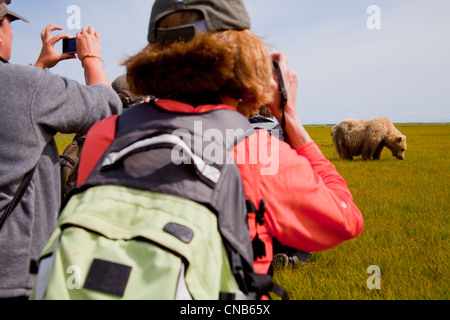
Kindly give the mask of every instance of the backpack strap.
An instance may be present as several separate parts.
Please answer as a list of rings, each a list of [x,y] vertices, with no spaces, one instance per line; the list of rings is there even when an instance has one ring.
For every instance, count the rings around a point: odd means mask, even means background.
[[[83,151],[80,159],[80,163],[77,180],[77,185],[83,184],[103,154],[111,144],[115,137],[116,133],[116,126],[118,115],[113,115],[100,121],[93,126],[86,135],[86,139],[83,146]],[[83,157],[83,153],[89,155]],[[90,138],[90,133],[94,138]]]
[[[269,293],[273,293],[279,296],[283,300],[289,300],[289,296],[285,289],[281,286],[274,282],[269,274],[258,274],[254,273],[252,276],[253,283],[252,286],[258,290],[257,293],[258,298],[265,295],[269,296]]]
[[[264,215],[266,210],[265,201],[264,199],[261,199],[258,210],[251,200],[246,200],[247,213],[255,213],[255,223],[260,225],[264,225],[263,224],[265,220]],[[255,226],[256,234],[252,242],[253,252],[254,256],[254,260],[264,257],[266,254],[265,244],[259,237],[256,224]]]
[[[8,205],[4,213],[0,218],[0,231],[2,228],[4,223],[8,217],[18,204],[23,196],[31,180],[35,170],[36,166],[35,166],[25,175],[11,202]]]
[[[247,284],[247,286],[251,291],[252,295],[247,294],[243,296],[239,296],[235,293],[220,292],[219,300],[234,300],[251,299],[260,300],[262,296],[266,296],[270,299],[270,293],[276,294],[278,296],[283,300],[289,300],[289,296],[287,292],[284,288],[273,281],[271,275],[267,274],[248,273],[247,278],[250,283]]]
[[[255,273],[248,275],[252,281],[250,285],[256,292],[258,298],[264,295],[269,295],[269,293],[274,293],[279,296],[283,300],[289,300],[288,294],[284,288],[273,281],[271,274],[258,274]],[[264,215],[266,210],[265,202],[262,198],[259,205],[258,209],[251,200],[246,200],[246,204],[248,213],[255,213],[255,224],[263,225],[265,221]],[[263,241],[258,236],[257,226],[255,226],[256,234],[252,242],[253,251],[254,255],[254,259],[260,258],[266,255],[265,245]]]
[[[170,134],[163,134],[161,135],[141,140],[133,144],[118,152],[112,152],[105,157],[103,161],[101,170],[107,170],[113,167],[118,163],[122,162],[127,157],[133,154],[137,151],[140,151],[161,145],[171,145],[183,150],[185,154],[189,156],[197,174],[201,181],[213,187],[220,180],[221,172],[213,166],[208,164],[199,157],[195,155],[182,139]]]

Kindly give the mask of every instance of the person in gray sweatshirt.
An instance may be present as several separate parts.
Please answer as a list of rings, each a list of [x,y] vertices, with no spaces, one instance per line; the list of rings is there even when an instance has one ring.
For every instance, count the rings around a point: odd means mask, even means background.
[[[34,66],[24,66],[7,63],[11,56],[12,32],[10,23],[15,20],[29,21],[8,9],[9,0],[0,0],[0,205],[0,252],[0,299],[11,298],[28,298],[35,282],[34,263],[50,236],[56,224],[61,203],[60,192],[59,153],[54,139],[55,133],[86,133],[94,123],[108,116],[122,112],[122,104],[117,94],[112,88],[103,68],[101,56],[100,34],[91,27],[82,29],[76,36],[77,54],[61,54],[54,48],[54,44],[69,35],[60,35],[52,37],[52,32],[61,28],[50,24],[42,31],[41,36],[43,44],[40,56]],[[62,60],[76,58],[80,60],[85,73],[86,85],[51,73],[49,69]],[[6,217],[5,212],[25,177],[34,167],[34,173],[17,206]]]

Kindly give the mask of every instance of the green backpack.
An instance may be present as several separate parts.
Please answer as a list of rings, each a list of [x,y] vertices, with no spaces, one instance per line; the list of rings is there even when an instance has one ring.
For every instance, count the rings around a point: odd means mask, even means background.
[[[160,300],[185,299],[213,300],[220,299],[258,299],[272,291],[287,299],[285,291],[273,282],[270,275],[256,275],[253,268],[253,250],[247,220],[247,205],[239,171],[229,151],[254,131],[247,119],[236,112],[228,110],[215,110],[206,114],[182,114],[175,116],[148,103],[131,108],[118,117],[109,130],[113,130],[115,138],[90,173],[85,183],[72,191],[60,215],[57,227],[40,256],[38,263],[39,270],[36,284],[31,295],[31,299],[156,299]],[[204,131],[226,133],[230,126],[240,133],[230,139],[214,140],[204,144]],[[210,149],[219,147],[225,152],[216,152],[222,159],[211,159]],[[195,129],[200,120],[203,131]],[[174,152],[182,157],[174,161]]]
[[[175,196],[117,186],[98,186],[73,196],[61,214],[58,226],[41,255],[38,280],[33,295],[33,299],[148,299],[152,300],[191,299],[203,299],[210,300],[219,299],[219,292],[241,294],[237,283],[227,261],[227,255],[217,228],[217,218],[207,208],[195,202]]]

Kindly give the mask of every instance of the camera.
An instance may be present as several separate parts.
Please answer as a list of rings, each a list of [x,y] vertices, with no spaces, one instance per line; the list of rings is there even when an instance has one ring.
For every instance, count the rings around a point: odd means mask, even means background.
[[[77,52],[76,45],[76,38],[72,38],[68,39],[63,39],[62,47],[63,53],[75,53]]]

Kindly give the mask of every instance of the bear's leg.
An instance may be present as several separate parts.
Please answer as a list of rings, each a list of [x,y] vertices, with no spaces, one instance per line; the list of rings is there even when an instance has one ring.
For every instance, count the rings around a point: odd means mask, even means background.
[[[381,143],[377,148],[373,155],[373,159],[375,160],[379,160],[380,159],[381,153],[384,147],[385,146]]]
[[[375,148],[374,148],[369,144],[365,144],[362,149],[361,156],[362,154],[362,159],[365,161],[370,160],[372,158]]]
[[[342,151],[340,141],[336,140],[333,136],[333,141],[335,149],[338,154],[341,159],[342,157]]]
[[[346,150],[342,150],[341,158],[344,160],[351,160],[349,161],[353,160],[353,156]]]
[[[333,141],[335,148],[336,151],[341,159],[344,160],[351,160],[351,156],[350,159],[349,159],[349,155],[347,151],[347,149],[345,145],[345,140],[337,134],[336,136],[333,136]]]
[[[345,144],[345,143],[342,138],[339,145],[339,153],[342,160],[353,160],[353,157]]]

